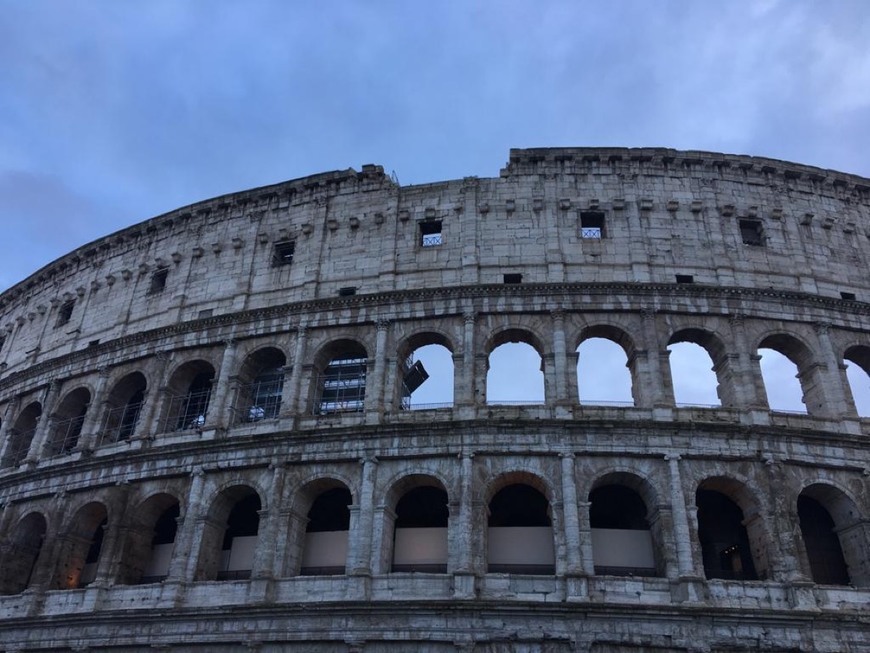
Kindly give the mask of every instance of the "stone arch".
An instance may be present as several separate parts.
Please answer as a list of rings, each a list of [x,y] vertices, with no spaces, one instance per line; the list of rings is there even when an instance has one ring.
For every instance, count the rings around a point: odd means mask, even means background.
[[[391,570],[395,572],[407,572],[411,571],[437,573],[447,572],[448,545],[449,494],[441,478],[427,474],[406,474],[391,484],[385,496],[385,503],[388,509],[384,513],[384,528],[385,540],[382,550]]]
[[[45,455],[52,456],[70,452],[77,446],[86,415],[90,407],[92,395],[88,387],[80,386],[66,394],[58,404],[58,408],[52,413],[49,438],[45,448]]]
[[[207,420],[213,383],[215,382],[215,368],[210,361],[202,359],[192,359],[179,364],[169,377],[167,387],[168,393],[161,432],[181,431],[191,429],[201,429]]]
[[[3,458],[0,464],[1,468],[17,467],[26,459],[42,413],[42,406],[40,402],[34,401],[28,404],[19,412],[7,433],[7,441]]]
[[[825,394],[823,388],[823,381],[812,348],[802,339],[795,335],[781,332],[773,332],[762,337],[758,342],[756,352],[763,349],[770,349],[780,354],[789,360],[797,369],[797,377],[800,384],[802,395],[800,399],[809,414],[824,414],[825,408]],[[768,396],[768,403],[770,403],[770,394],[771,388],[767,379],[765,386]]]
[[[313,360],[314,380],[312,384],[314,414],[330,414],[344,412],[362,412],[365,408],[366,379],[369,355],[365,347],[358,340],[345,338],[331,341],[319,349]]]
[[[852,397],[852,402],[859,417],[870,417],[870,399],[868,399],[868,389],[870,389],[870,345],[859,344],[850,346],[845,350],[842,358],[847,365],[847,386]],[[853,364],[858,369],[853,371],[849,363]],[[860,384],[864,385],[863,390]]]
[[[714,476],[705,479],[699,483],[695,494],[697,513],[697,535],[701,550],[705,574],[708,579],[763,580],[770,576],[769,548],[771,540],[762,515],[761,506],[746,484],[732,477]]]
[[[161,492],[150,496],[136,505],[122,550],[118,580],[118,584],[134,584],[156,582],[162,580],[167,576],[174,545],[180,513],[180,501],[173,495],[165,492]]]
[[[283,388],[287,359],[285,352],[280,348],[273,346],[263,346],[249,353],[244,359],[238,371],[236,399],[232,408],[232,420],[234,424],[247,423],[276,418],[280,415]]]
[[[41,512],[30,512],[20,519],[13,529],[6,545],[5,550],[0,558],[0,594],[8,595],[22,592],[29,586],[43,549],[47,528],[47,521]]]
[[[453,406],[456,372],[453,362],[455,357],[456,350],[451,337],[439,330],[430,328],[425,330],[418,330],[404,338],[397,347],[395,395],[394,401],[403,409],[412,409],[415,402],[411,400],[413,394],[426,380],[431,382],[424,389],[424,394],[435,398],[435,401],[425,399],[417,403],[435,408]],[[434,390],[426,392],[434,384]]]
[[[542,477],[526,472],[507,472],[494,479],[487,488],[487,572],[502,573],[555,574],[555,549],[552,507],[552,491]]]
[[[225,580],[249,578],[251,571],[259,533],[259,513],[263,506],[261,500],[262,494],[249,484],[228,484],[217,495],[211,503],[206,520],[202,523],[203,531],[195,580]]]
[[[738,405],[735,388],[735,374],[729,367],[729,361],[724,339],[718,334],[706,328],[692,327],[685,327],[674,331],[667,343],[669,351],[674,345],[689,344],[695,345],[703,349],[707,356],[711,365],[710,370],[715,380],[715,392],[721,406],[733,407]],[[681,386],[678,375],[674,374],[673,362],[671,358],[671,376],[674,387],[676,400],[680,401],[678,390]],[[697,376],[693,376],[693,384],[698,382]],[[710,403],[708,402],[680,402],[684,403]]]
[[[667,542],[658,519],[658,502],[656,490],[648,480],[632,472],[612,471],[595,478],[588,496],[593,558],[596,574],[632,576],[665,576],[666,564],[663,552]]]
[[[534,331],[527,327],[503,326],[492,332],[486,342],[484,349],[486,358],[485,395],[487,403],[524,403],[528,404],[545,403],[548,395],[548,374],[546,369],[547,351],[542,338]],[[532,348],[539,358],[539,369],[535,370],[527,366],[510,371],[500,370],[498,364],[493,368],[493,357],[499,348],[518,346],[513,354],[523,355],[522,345]],[[502,392],[494,391],[495,377],[502,375],[522,376],[529,387],[523,389],[520,393],[534,396],[506,395],[502,397]]]
[[[105,409],[100,429],[99,444],[108,444],[128,440],[135,434],[148,387],[148,381],[144,373],[137,370],[126,374],[115,382],[107,396]]]
[[[346,571],[351,523],[350,507],[354,502],[354,497],[347,482],[333,476],[320,476],[304,483],[296,493],[293,503],[298,527],[291,536],[290,571],[302,575],[341,575]]]
[[[103,540],[108,523],[108,512],[106,506],[98,501],[92,501],[80,507],[69,522],[60,539],[60,549],[52,587],[56,589],[74,589],[87,586],[95,579],[98,568],[102,561],[102,548]]]
[[[870,586],[870,543],[865,521],[855,501],[843,490],[826,482],[813,482],[805,486],[798,496],[796,505],[807,569],[814,582],[824,584],[854,585],[861,587]]]
[[[579,333],[573,350],[576,355],[576,372],[577,398],[580,403],[629,403],[635,405],[640,401],[639,392],[636,348],[633,338],[622,326],[605,323],[596,323],[583,326]],[[591,355],[584,356],[584,349],[588,350],[592,340],[599,340],[616,345],[619,349],[608,353],[607,345],[595,347],[599,350],[593,355],[605,358],[607,369],[598,371],[599,375],[603,374],[607,381],[597,385],[608,389],[606,396],[596,396],[588,390],[590,385],[586,380],[592,378],[592,370],[586,370],[585,360]],[[624,360],[616,354],[621,349],[624,354]],[[624,366],[624,371],[618,367],[610,366]],[[630,394],[631,400],[627,401]]]

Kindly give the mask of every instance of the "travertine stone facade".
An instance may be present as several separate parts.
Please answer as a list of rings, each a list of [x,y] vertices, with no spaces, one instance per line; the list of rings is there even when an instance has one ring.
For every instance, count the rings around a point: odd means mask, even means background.
[[[657,149],[515,149],[499,177],[400,187],[377,166],[327,173],[209,200],[138,224],[79,248],[0,295],[0,651],[360,651],[579,652],[870,651],[870,422],[858,416],[845,373],[845,360],[870,372],[870,180],[795,164],[751,157]],[[591,405],[578,395],[577,346],[596,336],[621,345],[632,377],[633,406]],[[487,401],[488,356],[499,344],[528,342],[542,356],[544,403],[499,406]],[[411,411],[403,400],[408,355],[426,343],[446,346],[454,363],[453,404]],[[675,405],[667,346],[686,341],[702,345],[714,363],[721,406],[701,408]],[[769,410],[757,349],[776,349],[796,363],[808,415]]]

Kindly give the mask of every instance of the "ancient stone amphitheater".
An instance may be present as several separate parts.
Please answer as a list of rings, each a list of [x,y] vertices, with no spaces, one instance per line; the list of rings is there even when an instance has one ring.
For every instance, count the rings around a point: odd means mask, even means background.
[[[669,149],[515,149],[501,175],[402,187],[378,166],[322,174],[212,199],[137,224],[71,252],[0,295],[0,649],[7,651],[276,651],[613,653],[870,651],[870,420],[859,418],[846,376],[847,363],[870,372],[870,180],[770,159]],[[585,401],[578,378],[578,345],[594,337],[618,343],[630,372],[633,403],[614,405]],[[506,343],[528,343],[540,356],[545,400],[501,403],[488,396],[490,353]],[[719,405],[703,407],[676,404],[668,346],[688,342],[704,347],[718,382]],[[806,414],[770,410],[758,350],[779,351],[797,366]],[[452,402],[415,404],[415,392],[433,382],[414,352],[432,344],[447,349]]]

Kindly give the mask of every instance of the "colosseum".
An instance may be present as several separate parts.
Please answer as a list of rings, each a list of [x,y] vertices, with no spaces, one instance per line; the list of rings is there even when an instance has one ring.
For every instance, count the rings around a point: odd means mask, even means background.
[[[0,648],[7,653],[61,651],[299,652],[640,653],[870,651],[870,420],[859,416],[846,368],[870,374],[870,179],[766,158],[662,149],[514,149],[500,175],[402,187],[377,165],[321,174],[207,200],[123,229],[64,255],[0,295]],[[672,347],[688,343],[703,348],[718,398],[713,406],[677,402]],[[583,393],[605,370],[584,365],[583,343],[598,339],[619,346],[631,401],[603,403]],[[526,400],[500,400],[492,388],[526,381],[496,374],[497,348],[531,347],[542,393]],[[776,351],[797,368],[802,411],[773,410],[758,353]],[[442,354],[441,374],[417,353],[424,349]],[[444,390],[442,402],[420,401],[423,388]]]

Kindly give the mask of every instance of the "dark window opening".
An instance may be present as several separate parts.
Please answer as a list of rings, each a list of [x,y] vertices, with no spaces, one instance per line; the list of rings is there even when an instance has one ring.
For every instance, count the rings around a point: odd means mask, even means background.
[[[352,502],[352,497],[348,489],[341,487],[324,491],[314,501],[308,513],[308,523],[306,529],[306,549],[314,545],[310,539],[311,534],[336,533],[345,533],[349,530],[350,516],[349,506]],[[303,563],[300,570],[300,575],[336,575],[345,573],[345,562],[346,556],[341,554],[340,550],[332,551],[333,555],[321,550],[320,554],[326,553],[326,555],[314,555],[314,559],[306,563],[303,555]]]
[[[842,291],[840,293],[842,300],[855,301],[856,297],[855,293]],[[0,347],[2,347],[2,340],[0,340]]]
[[[76,300],[69,300],[61,305],[59,309],[56,325],[58,327],[66,324],[70,321]]]
[[[425,486],[411,489],[399,501],[396,508],[396,528],[446,528],[448,524],[448,515],[447,494],[443,489],[429,486]]]
[[[752,556],[747,532],[743,523],[744,515],[739,506],[726,496],[716,491],[699,489],[696,494],[698,533],[705,572],[707,579],[758,580]]]
[[[261,508],[260,497],[256,494],[251,494],[236,503],[229,515],[223,541],[222,551],[230,552],[228,562],[232,562],[232,553],[234,549],[233,541],[237,538],[258,536],[259,526],[259,512]],[[249,565],[247,568],[225,568],[218,572],[217,580],[236,580],[249,578],[251,570]]]
[[[442,222],[439,220],[435,221],[426,221],[420,223],[420,243],[422,247],[429,247],[438,246],[443,243],[442,236]]]
[[[100,339],[96,339],[88,342],[88,347],[95,347],[100,344]]]
[[[605,216],[604,212],[598,211],[586,211],[580,213],[580,235],[582,239],[601,239],[605,237]]]
[[[551,526],[548,501],[542,493],[528,485],[522,484],[516,484],[505,487],[494,496],[489,505],[489,512],[488,527],[547,527]]]
[[[339,296],[352,296],[356,294],[357,288],[355,287],[340,287],[338,293]]]
[[[5,342],[5,336],[0,336],[0,349],[1,351]]]
[[[503,275],[503,282],[506,284],[521,284],[523,275],[519,273],[509,273]]]
[[[182,430],[203,427],[210,399],[211,387],[214,374],[210,372],[199,372],[189,386],[188,393],[182,398],[177,420],[175,430]]]
[[[743,244],[754,246],[764,246],[763,229],[761,220],[742,219],[738,221]]]
[[[180,508],[178,503],[164,511],[158,519],[154,528],[154,535],[152,541],[152,547],[157,545],[170,544],[175,541],[178,525],[178,518],[180,515]]]
[[[320,414],[327,414],[348,411],[362,411],[364,407],[367,359],[362,355],[363,351],[347,353],[332,360],[324,371],[321,383],[321,395],[318,408]]]
[[[810,566],[813,581],[819,584],[850,585],[850,577],[834,522],[827,510],[815,499],[803,495],[798,497],[797,503],[800,526]]]
[[[676,283],[681,284],[690,284],[694,283],[693,275],[677,274],[676,277]]]
[[[445,573],[447,569],[446,562],[446,549],[448,518],[448,495],[443,489],[430,486],[423,486],[409,490],[399,501],[396,510],[392,572],[405,572]],[[422,546],[423,541],[436,550],[439,543],[443,546],[443,555],[436,555],[431,551],[425,551],[426,546]]]
[[[275,244],[273,254],[273,266],[289,265],[292,264],[295,252],[295,241],[284,241]]]
[[[284,368],[280,367],[266,370],[257,376],[252,383],[249,390],[250,394],[250,404],[246,417],[247,421],[252,422],[279,417],[284,379]]]
[[[148,292],[149,295],[158,294],[162,292],[165,288],[168,274],[168,269],[164,268],[156,271],[152,274],[150,281]]]

